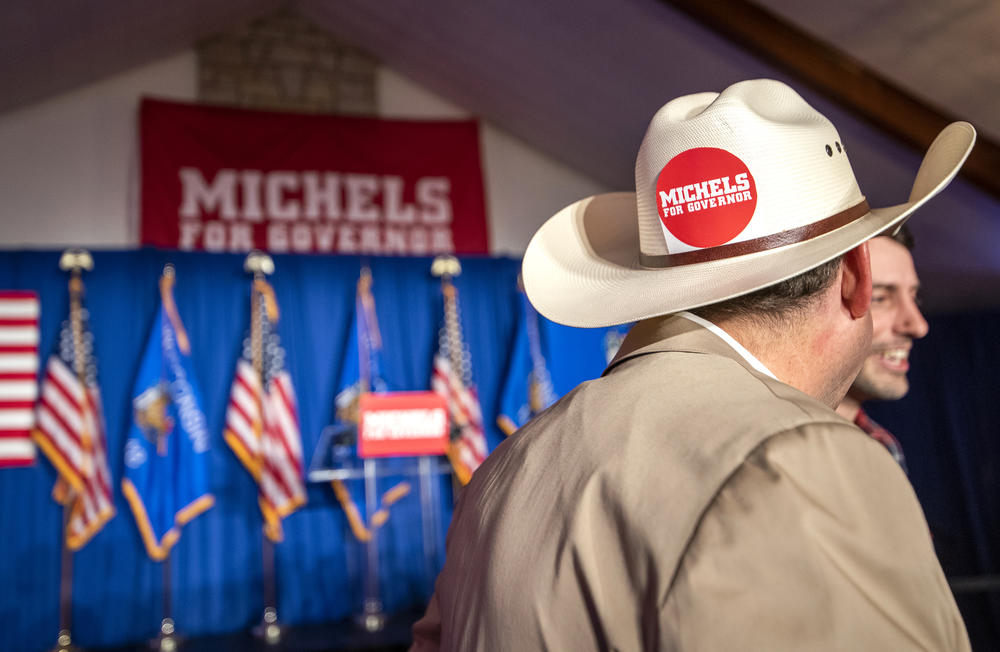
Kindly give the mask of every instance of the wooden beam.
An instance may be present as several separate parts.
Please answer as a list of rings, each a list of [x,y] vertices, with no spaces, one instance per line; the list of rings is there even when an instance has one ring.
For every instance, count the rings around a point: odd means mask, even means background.
[[[961,118],[946,113],[889,81],[849,55],[819,40],[772,12],[746,0],[660,0],[666,4],[677,8],[707,26],[793,74],[804,82],[882,129],[923,152],[944,126]],[[1000,145],[980,131],[974,148],[960,174],[996,197],[1000,197]]]

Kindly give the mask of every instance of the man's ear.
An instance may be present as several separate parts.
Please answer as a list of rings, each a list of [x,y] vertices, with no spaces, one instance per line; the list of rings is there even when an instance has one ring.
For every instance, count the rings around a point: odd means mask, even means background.
[[[872,293],[872,282],[868,243],[867,241],[844,254],[841,269],[841,292],[843,304],[854,320],[862,317],[869,311]]]

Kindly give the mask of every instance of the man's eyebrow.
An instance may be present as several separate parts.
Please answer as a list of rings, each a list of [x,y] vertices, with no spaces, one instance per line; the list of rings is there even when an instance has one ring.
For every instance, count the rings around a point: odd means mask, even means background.
[[[873,290],[878,289],[886,290],[896,292],[901,290],[901,285],[894,283],[875,283],[873,282],[872,286]],[[921,287],[920,282],[911,287],[912,290],[920,291]]]

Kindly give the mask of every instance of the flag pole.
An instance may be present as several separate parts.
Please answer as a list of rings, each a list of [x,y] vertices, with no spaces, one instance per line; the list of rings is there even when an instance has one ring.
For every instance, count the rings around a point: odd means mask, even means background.
[[[63,499],[63,525],[61,533],[60,624],[56,647],[52,649],[59,652],[74,652],[80,649],[72,644],[72,591],[74,554],[67,542],[72,507],[75,502],[75,490],[68,486]],[[72,328],[74,349],[77,353],[74,362],[76,375],[83,381],[86,368],[83,358],[82,313],[81,296],[83,291],[82,272],[93,270],[93,259],[86,249],[67,249],[61,256],[59,266],[61,270],[70,272],[69,290],[70,312],[70,323]]]
[[[162,599],[163,615],[158,636],[152,643],[154,647],[162,652],[174,652],[177,648],[178,642],[175,635],[175,624],[172,618],[172,580],[171,565],[172,549],[168,549],[164,558],[161,562],[162,578]],[[161,300],[165,305],[172,302],[172,294],[169,299],[166,293],[171,293],[175,279],[176,272],[173,264],[168,263],[164,266],[160,284]],[[158,433],[157,449],[161,447],[160,438],[165,437],[164,433]]]
[[[375,459],[367,458],[363,460],[363,470],[365,505],[365,520],[371,525],[369,538],[365,543],[365,571],[363,609],[359,621],[362,627],[368,632],[374,633],[383,629],[387,618],[383,611],[379,587],[378,528],[373,523],[378,502],[377,489],[377,468]],[[360,332],[358,341],[359,369],[359,407],[361,397],[373,389],[373,381],[371,363],[373,341],[361,341]],[[366,265],[362,265],[357,288],[357,297],[362,300],[356,306],[356,310],[365,310],[365,303],[372,301],[371,296],[372,277],[370,268]],[[368,337],[377,337],[380,346],[381,336],[378,330],[378,324],[369,324]],[[360,428],[360,412],[358,416]]]
[[[71,628],[71,610],[73,553],[69,548],[65,540],[65,532],[69,529],[71,499],[63,505],[61,563],[60,594],[60,626],[55,649],[61,652],[79,649],[72,645]]]
[[[267,645],[276,645],[281,641],[282,629],[278,621],[276,604],[275,555],[274,544],[262,527],[262,561],[264,609],[261,622],[253,631],[254,635],[263,639]],[[274,272],[273,258],[259,251],[252,251],[247,257],[244,264],[244,270],[253,274],[254,283],[251,295],[251,311],[250,334],[253,367],[262,387],[265,383],[263,364],[263,350],[260,302],[262,298],[256,287],[256,281],[263,279]],[[263,418],[263,406],[258,406],[258,413]]]

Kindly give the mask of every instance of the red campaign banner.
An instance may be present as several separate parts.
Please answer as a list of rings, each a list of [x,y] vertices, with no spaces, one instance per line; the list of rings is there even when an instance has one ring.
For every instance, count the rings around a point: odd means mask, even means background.
[[[355,117],[264,112],[143,99],[140,111],[141,149],[141,244],[157,247],[241,253],[255,248],[276,253],[352,253],[414,255],[489,253],[477,121],[405,121]]]
[[[435,392],[394,392],[378,394],[369,393],[361,396],[359,408],[360,412],[358,443],[358,456],[364,458],[445,454],[449,440],[449,428],[446,399]]]

